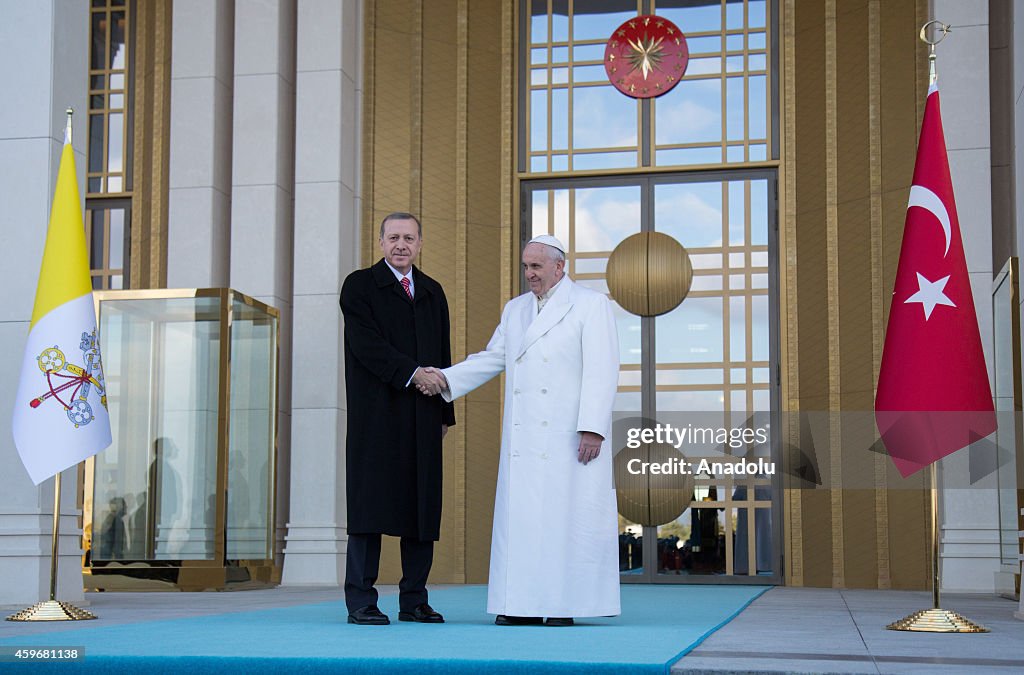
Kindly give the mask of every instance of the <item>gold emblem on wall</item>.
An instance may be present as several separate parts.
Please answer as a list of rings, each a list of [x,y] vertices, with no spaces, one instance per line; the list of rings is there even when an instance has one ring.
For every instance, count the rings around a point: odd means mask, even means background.
[[[692,281],[692,267],[689,255],[685,248],[671,236],[657,232],[641,232],[626,238],[613,251],[608,261],[606,277],[610,293],[617,303],[631,313],[645,317],[657,316],[669,312],[680,304],[688,294]]]

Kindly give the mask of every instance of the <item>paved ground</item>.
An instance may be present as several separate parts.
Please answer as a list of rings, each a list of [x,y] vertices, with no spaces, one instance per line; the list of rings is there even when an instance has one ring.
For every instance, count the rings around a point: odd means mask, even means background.
[[[184,593],[178,592],[117,592],[85,593],[86,602],[73,603],[79,607],[90,611],[103,619],[104,625],[110,625],[258,610],[297,605],[337,601],[339,614],[345,613],[342,591],[337,589],[279,587],[265,590]],[[0,625],[0,638],[46,633],[79,628],[96,622],[15,622],[3,621]],[[397,594],[397,586],[378,586],[381,595]],[[24,607],[0,607],[0,613],[5,617]]]
[[[779,587],[764,594],[735,619],[672,667],[672,675],[703,673],[1024,673],[1024,622],[1012,617],[1018,605],[1012,601],[990,596],[944,595],[942,605],[992,629],[988,634],[928,634],[887,631],[885,625],[932,603],[928,592],[870,591],[791,588]],[[89,593],[81,605],[102,616],[106,625],[279,607],[317,602],[338,601],[338,612],[344,612],[340,590],[288,588],[220,593]],[[84,624],[24,623],[0,621],[0,638],[64,631]],[[5,617],[21,607],[7,607],[0,610]],[[396,587],[381,587],[381,594],[394,594]]]
[[[779,587],[764,594],[737,617],[673,666],[672,675],[699,673],[940,673],[1024,673],[1024,622],[1013,618],[1017,603],[993,596],[950,595],[942,597],[941,605],[991,629],[987,634],[928,634],[885,630],[886,625],[915,611],[932,607],[931,593],[919,592],[814,589]]]

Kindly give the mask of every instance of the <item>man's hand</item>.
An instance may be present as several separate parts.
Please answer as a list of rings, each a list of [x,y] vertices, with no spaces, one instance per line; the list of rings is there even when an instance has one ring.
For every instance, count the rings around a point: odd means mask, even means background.
[[[438,393],[444,391],[448,390],[449,386],[446,378],[441,369],[434,367],[425,367],[424,369],[426,373],[436,376],[438,383]]]
[[[449,427],[445,424],[441,424],[441,432],[442,440],[446,435]]]
[[[578,461],[585,465],[599,456],[603,438],[601,435],[591,432],[581,432],[581,438],[578,451]]]
[[[412,381],[420,392],[428,396],[432,396],[447,388],[447,382],[442,373],[435,368],[429,367],[421,367],[416,370],[413,376]]]

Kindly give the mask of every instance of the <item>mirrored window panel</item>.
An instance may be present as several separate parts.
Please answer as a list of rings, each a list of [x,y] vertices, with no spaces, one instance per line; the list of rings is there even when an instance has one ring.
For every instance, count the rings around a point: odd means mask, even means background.
[[[528,193],[531,204],[529,231],[532,237],[550,233],[566,245],[567,271],[574,281],[604,294],[609,294],[605,278],[608,258],[615,247],[625,238],[641,231],[641,185],[634,184],[606,187],[532,190]],[[620,363],[626,366],[639,364],[642,352],[640,318],[624,310],[613,299],[613,306],[619,331]],[[620,388],[621,393],[632,391],[629,387]],[[638,393],[640,388],[638,383],[632,390]]]
[[[94,289],[121,289],[129,287],[127,275],[131,217],[132,179],[131,175],[132,91],[131,39],[133,34],[133,4],[122,0],[91,0],[89,12],[89,104],[87,112],[87,141],[84,145],[75,139],[76,148],[86,148],[86,231],[89,245],[91,274]]]
[[[692,260],[694,280],[687,298],[676,309],[655,319],[656,384],[658,412],[752,412],[770,410],[769,391],[770,328],[768,275],[768,183],[767,179],[702,182],[667,182],[654,185],[654,229],[672,236],[686,248]]]
[[[756,169],[601,177],[547,178],[522,183],[523,241],[541,234],[553,234],[566,245],[568,273],[578,284],[607,295],[608,258],[624,240],[639,233],[654,231],[671,236],[687,250],[693,273],[689,294],[674,309],[657,316],[641,317],[626,311],[612,299],[618,332],[620,368],[615,407],[617,413],[670,423],[693,422],[706,429],[764,429],[755,442],[723,442],[717,435],[688,440],[685,454],[689,462],[709,461],[712,466],[772,459],[775,440],[767,420],[772,412],[773,333],[771,224],[774,220],[774,171]],[[682,513],[669,523],[639,525],[620,513],[619,560],[623,580],[673,582],[696,576],[779,577],[777,527],[773,527],[774,473],[736,475],[721,467],[695,477],[693,493]]]
[[[620,515],[618,518],[619,522],[619,569],[621,574],[634,575],[640,575],[644,572],[643,549],[643,535],[645,528],[641,525],[633,523]]]
[[[726,575],[749,576],[767,576],[773,574],[770,486],[766,485],[754,487],[762,493],[756,502],[744,499],[751,489],[744,485],[730,487],[698,482],[694,504],[672,522],[657,527],[657,574],[675,576],[713,576]]]
[[[114,289],[119,290],[127,287],[125,283],[126,262],[128,250],[128,236],[130,231],[131,215],[130,202],[124,199],[89,202],[85,214],[85,223],[87,243],[90,260],[90,271],[93,288],[99,290]]]
[[[130,4],[120,0],[92,1],[90,10],[89,111],[89,141],[87,187],[90,194],[119,194],[128,191],[127,172],[128,168],[127,155],[129,128],[127,112],[129,95],[125,85],[129,80],[128,38],[131,28]]]
[[[525,4],[522,92],[526,102],[520,133],[524,172],[534,174],[678,166],[735,165],[765,161],[775,157],[771,102],[773,41],[769,0],[606,0],[570,3],[566,0],[534,0]],[[634,99],[617,91],[608,81],[604,60],[605,44],[616,28],[630,18],[648,12],[673,21],[686,35],[689,58],[686,73],[675,88],[653,99]]]

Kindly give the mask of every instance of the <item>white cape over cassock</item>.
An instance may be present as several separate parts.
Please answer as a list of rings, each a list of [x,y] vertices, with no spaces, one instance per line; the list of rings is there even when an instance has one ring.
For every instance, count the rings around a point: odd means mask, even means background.
[[[502,438],[492,534],[487,612],[515,616],[570,617],[611,616],[620,614],[617,509],[613,480],[612,449],[606,439],[598,458],[584,466],[577,459],[581,431],[592,431],[608,440],[619,369],[619,355],[615,320],[609,299],[564,277],[538,315],[536,297],[529,292],[506,303],[499,326],[484,350],[443,371],[449,382],[447,401],[465,395],[505,370],[506,380]]]

